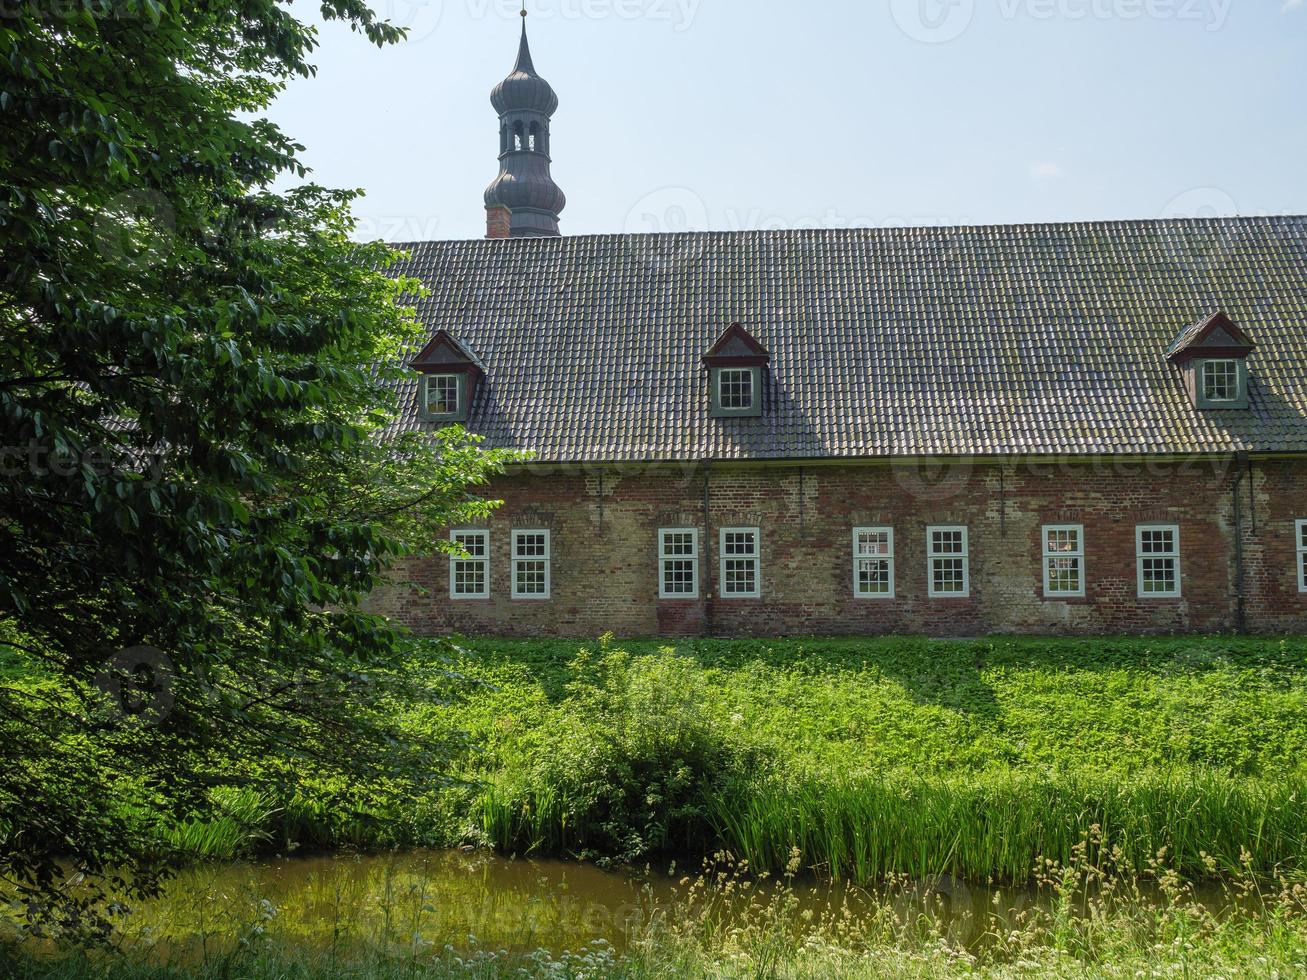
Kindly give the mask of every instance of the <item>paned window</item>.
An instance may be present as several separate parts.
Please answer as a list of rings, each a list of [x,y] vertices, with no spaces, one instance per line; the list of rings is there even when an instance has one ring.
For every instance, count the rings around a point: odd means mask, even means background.
[[[934,526],[927,529],[927,540],[929,561],[928,572],[928,594],[932,597],[969,597],[969,553],[967,528],[959,526]]]
[[[853,588],[855,596],[861,598],[893,598],[895,594],[894,555],[894,529],[883,527],[860,527],[853,530]]]
[[[728,598],[755,598],[760,596],[760,555],[759,542],[760,532],[758,528],[723,528],[720,532],[720,558],[721,596]]]

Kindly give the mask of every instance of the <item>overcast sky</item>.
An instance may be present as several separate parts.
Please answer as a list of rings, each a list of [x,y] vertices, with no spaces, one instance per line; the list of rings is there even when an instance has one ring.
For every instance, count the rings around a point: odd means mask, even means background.
[[[563,234],[1137,218],[1167,215],[1307,213],[1307,2],[1294,0],[527,0],[534,65],[560,95],[552,131],[553,174],[570,201],[562,217]],[[497,172],[497,121],[487,95],[514,63],[520,22],[517,0],[377,0],[373,6],[413,29],[408,43],[379,51],[339,26],[322,27],[317,78],[292,85],[270,115],[308,149],[304,157],[322,184],[365,188],[360,237],[403,241],[484,236],[483,190]],[[317,5],[298,2],[292,9],[305,18]]]

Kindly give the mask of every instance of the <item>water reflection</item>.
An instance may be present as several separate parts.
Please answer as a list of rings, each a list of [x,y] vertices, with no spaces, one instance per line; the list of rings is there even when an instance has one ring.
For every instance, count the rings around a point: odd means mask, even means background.
[[[704,877],[701,869],[612,873],[587,865],[548,860],[508,859],[486,852],[417,851],[390,855],[297,857],[264,862],[198,866],[181,871],[161,898],[135,906],[124,924],[123,947],[172,963],[195,962],[259,939],[322,953],[365,949],[393,956],[415,956],[444,949],[525,952],[579,950],[600,940],[620,953],[646,933],[653,918],[675,929],[678,916],[723,928],[780,912],[785,927],[797,934],[818,929],[838,934],[844,924],[875,922],[895,933],[914,932],[944,939],[955,948],[979,951],[987,942],[1018,927],[1029,913],[1050,908],[1054,894],[1034,888],[996,889],[945,877],[929,882],[892,881],[872,890],[802,879],[783,885],[719,870]]]

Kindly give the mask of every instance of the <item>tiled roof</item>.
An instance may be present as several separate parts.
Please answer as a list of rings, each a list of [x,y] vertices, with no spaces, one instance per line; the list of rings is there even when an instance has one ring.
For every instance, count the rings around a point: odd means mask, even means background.
[[[1168,359],[1189,345],[1205,330],[1208,325],[1218,314],[1212,313],[1185,327],[1175,338],[1166,351]]]
[[[400,246],[412,254],[400,271],[422,278],[430,292],[417,306],[430,334],[443,327],[480,356],[487,370],[467,425],[491,446],[529,449],[548,462],[663,460],[844,458],[937,455],[1150,453],[1307,451],[1307,216],[1001,226],[718,233],[428,242]],[[1250,410],[1199,413],[1166,355],[1178,332],[1222,310],[1252,339]],[[772,353],[762,418],[711,418],[704,354],[731,323],[738,321]],[[415,382],[403,385],[401,428],[418,429]]]
[[[1243,347],[1245,338],[1240,336],[1241,332],[1237,326],[1233,324],[1223,312],[1216,312],[1185,328],[1175,339],[1167,350],[1167,358],[1171,359],[1192,346],[1197,346],[1196,342],[1210,331],[1221,331],[1233,342]],[[1254,346],[1249,342],[1247,346]]]

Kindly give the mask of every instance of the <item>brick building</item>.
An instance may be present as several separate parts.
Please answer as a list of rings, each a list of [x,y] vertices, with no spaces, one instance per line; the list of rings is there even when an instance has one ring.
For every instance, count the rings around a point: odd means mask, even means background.
[[[1307,632],[1307,217],[1291,217],[905,229],[557,237],[562,195],[548,177],[549,121],[558,100],[534,71],[524,33],[517,67],[494,95],[501,118],[501,174],[486,192],[489,240],[411,243],[403,272],[422,278],[430,292],[416,304],[430,341],[407,356],[414,375],[400,392],[405,430],[462,423],[492,446],[529,450],[535,456],[489,488],[504,504],[483,527],[448,529],[464,552],[409,562],[374,604],[421,632],[585,635],[867,633]]]

